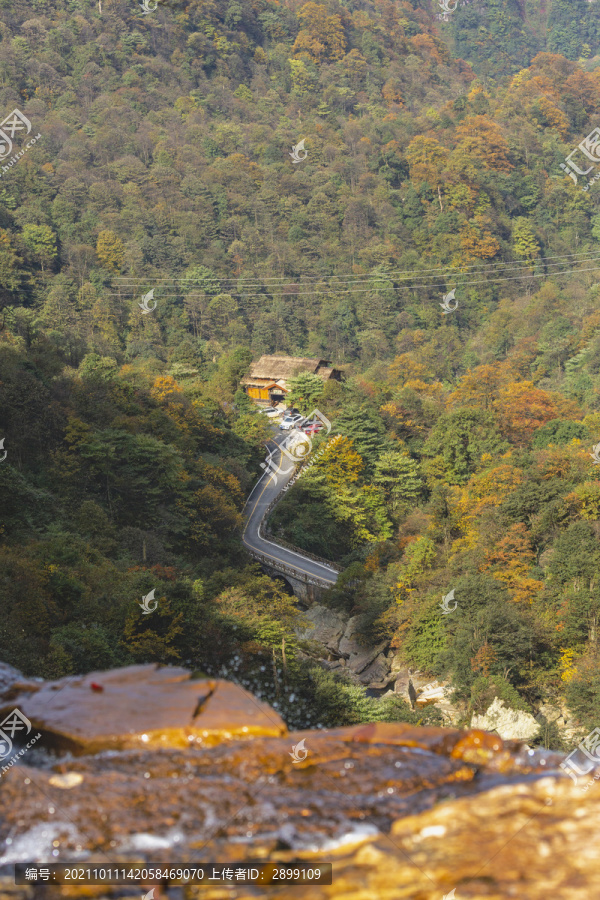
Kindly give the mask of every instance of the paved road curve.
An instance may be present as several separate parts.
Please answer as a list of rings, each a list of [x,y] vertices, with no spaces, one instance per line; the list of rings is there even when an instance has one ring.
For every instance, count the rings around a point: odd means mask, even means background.
[[[287,476],[276,473],[277,484],[267,471],[259,480],[253,489],[247,501],[244,511],[246,521],[242,538],[244,544],[249,550],[267,557],[266,564],[271,560],[275,566],[280,565],[292,570],[303,580],[307,577],[323,584],[331,585],[336,582],[338,575],[337,571],[331,567],[268,540],[261,536],[259,530],[267,509],[271,502],[279,495],[294,473],[290,463],[285,456],[280,464],[281,454],[277,447],[287,436],[281,433],[268,442],[273,453],[273,461],[284,470],[291,469]]]

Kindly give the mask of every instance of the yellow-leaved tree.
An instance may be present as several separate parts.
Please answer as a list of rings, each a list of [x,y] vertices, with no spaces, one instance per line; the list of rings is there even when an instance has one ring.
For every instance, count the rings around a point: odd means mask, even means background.
[[[103,267],[112,271],[120,271],[123,264],[125,253],[125,248],[123,243],[119,237],[111,230],[104,230],[99,233],[96,248],[96,254],[100,263]]]
[[[529,262],[540,255],[540,246],[536,238],[530,223],[525,217],[518,217],[514,220],[513,227],[513,248],[516,255],[521,257]]]
[[[410,179],[417,184],[426,180],[433,188],[442,183],[442,173],[447,164],[450,153],[434,138],[419,135],[412,140],[407,148],[406,155],[410,169]]]
[[[298,13],[301,29],[292,48],[294,55],[305,54],[315,62],[341,59],[345,55],[346,41],[342,21],[339,15],[330,15],[326,6],[315,3],[311,1],[303,5]]]

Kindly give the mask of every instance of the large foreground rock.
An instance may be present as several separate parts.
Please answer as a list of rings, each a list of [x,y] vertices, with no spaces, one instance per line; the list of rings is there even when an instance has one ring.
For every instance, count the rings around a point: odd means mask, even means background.
[[[456,900],[590,900],[598,896],[599,849],[594,839],[600,827],[600,782],[575,784],[558,770],[562,755],[532,750],[478,730],[422,728],[405,724],[374,724],[273,736],[257,735],[208,746],[206,741],[174,747],[155,730],[153,741],[94,755],[48,757],[34,747],[0,777],[0,900],[142,897],[151,887],[14,887],[12,863],[78,862],[87,866],[149,862],[167,864],[269,860],[289,866],[297,861],[333,863],[333,885],[259,889],[236,881],[235,889],[213,886],[155,887],[154,900],[247,900],[258,897],[291,897],[298,900],[437,900],[448,894]],[[92,700],[111,695],[116,699],[112,721],[108,704],[103,707],[104,732],[122,732],[122,710],[134,711],[139,671],[156,687],[159,715],[165,714],[165,698],[178,684],[206,688],[206,682],[191,682],[185,670],[135,667],[110,673],[95,673],[94,680],[105,687]],[[232,717],[225,682],[212,682],[217,686],[210,699],[214,721]],[[98,737],[90,714],[77,738],[89,747]],[[289,751],[302,740],[307,756],[296,764]],[[131,688],[132,702],[118,701],[117,683],[124,695]],[[44,686],[35,697],[65,694]],[[187,708],[176,692],[176,710]],[[90,684],[79,678],[79,691]]]
[[[187,747],[192,742],[211,745],[224,740],[260,735],[283,735],[288,729],[275,711],[238,686],[224,680],[192,679],[189,670],[152,664],[133,666],[45,683],[33,693],[28,690],[0,703],[0,718],[17,707],[43,735],[42,746],[68,750],[75,754],[89,754],[108,749],[119,750],[146,747]]]
[[[540,726],[537,720],[530,713],[505,707],[505,701],[496,697],[484,716],[473,715],[470,727],[483,729],[489,731],[495,731],[504,739],[520,740],[525,742],[529,741],[539,732]]]

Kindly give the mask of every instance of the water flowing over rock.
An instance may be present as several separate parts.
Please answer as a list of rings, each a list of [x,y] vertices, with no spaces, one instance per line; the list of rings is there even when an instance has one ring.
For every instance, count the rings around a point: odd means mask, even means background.
[[[18,670],[7,664],[0,662],[0,701],[4,697],[7,701],[13,696],[15,696],[24,690],[33,692],[39,689],[42,680],[32,681],[24,678]]]
[[[10,686],[21,678],[21,674],[18,670],[7,664],[0,662],[0,694],[7,691]]]
[[[195,706],[207,692],[207,680],[193,680],[184,668],[136,666],[43,685],[18,697],[20,709],[44,725],[44,737],[0,778],[0,900],[140,897],[144,892],[131,887],[43,888],[15,887],[11,867],[14,862],[183,863],[254,861],[333,862],[333,884],[261,890],[238,882],[234,888],[157,886],[154,900],[184,900],[291,896],[297,900],[440,900],[455,889],[455,900],[516,898],[526,900],[590,900],[597,895],[599,853],[594,839],[600,825],[600,782],[586,792],[559,771],[560,754],[533,750],[477,729],[437,728],[385,723],[288,733],[275,711],[232,684],[214,679],[211,697]],[[199,730],[206,715],[219,741],[188,741],[190,722]],[[61,736],[82,755],[67,754],[58,740],[58,754],[48,754],[47,740]],[[309,754],[295,764],[290,751],[302,739]],[[142,732],[152,736],[146,743],[137,739]],[[91,680],[105,690],[92,692]]]

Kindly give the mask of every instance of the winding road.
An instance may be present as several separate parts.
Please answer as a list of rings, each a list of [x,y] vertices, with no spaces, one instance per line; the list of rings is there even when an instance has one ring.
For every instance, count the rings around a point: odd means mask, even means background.
[[[331,586],[337,581],[338,573],[333,567],[310,558],[297,551],[293,551],[268,540],[261,535],[260,528],[270,505],[281,493],[294,474],[294,469],[286,458],[281,462],[281,454],[279,446],[287,437],[281,433],[267,442],[273,446],[273,461],[284,470],[291,469],[286,475],[276,472],[277,484],[268,471],[261,477],[251,492],[244,508],[245,523],[242,540],[246,548],[258,559],[262,558],[266,565],[283,571],[304,581],[309,580],[325,586]]]

